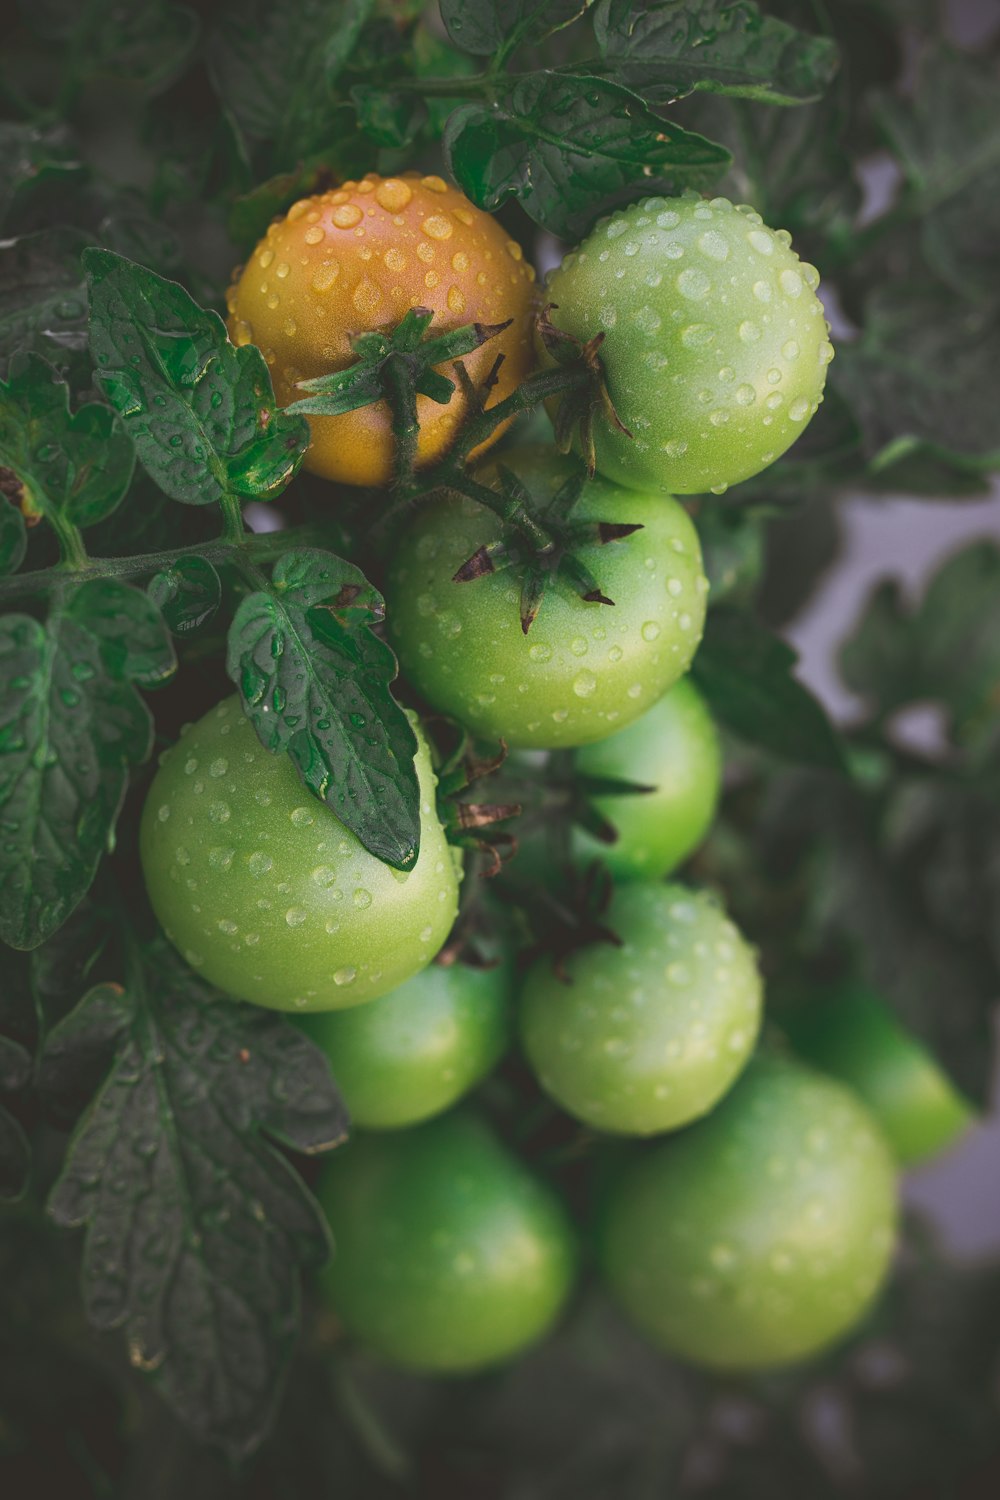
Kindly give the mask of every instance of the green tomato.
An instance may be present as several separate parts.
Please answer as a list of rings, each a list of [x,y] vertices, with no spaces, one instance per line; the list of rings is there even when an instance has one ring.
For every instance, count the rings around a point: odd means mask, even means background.
[[[696,530],[684,510],[671,500],[627,492],[599,478],[588,482],[572,519],[636,523],[644,529],[616,542],[583,546],[579,554],[615,607],[585,601],[560,577],[551,583],[528,635],[522,632],[519,613],[520,588],[513,568],[465,582],[453,583],[453,574],[477,549],[501,536],[501,523],[490,510],[463,498],[448,498],[422,508],[400,543],[390,567],[386,590],[388,631],[404,672],[429,703],[482,735],[505,739],[510,746],[553,748],[579,745],[603,738],[638,717],[687,670],[702,633],[707,589]],[[576,468],[572,462],[542,448],[506,452],[504,461],[534,493],[550,497]],[[479,475],[487,484],[494,470]]]
[[[582,748],[575,756],[576,769],[585,776],[617,779],[651,787],[650,792],[594,796],[594,807],[615,826],[618,838],[609,845],[574,827],[573,852],[579,862],[601,858],[617,880],[661,877],[670,873],[702,842],[714,818],[721,786],[722,758],[718,735],[704,700],[689,679],[682,679],[642,716],[625,729],[592,746]]]
[[[612,404],[630,437],[597,410],[594,426],[598,470],[610,479],[638,489],[680,493],[720,491],[759,472],[789,448],[818,407],[833,350],[816,288],[820,277],[813,266],[799,262],[784,231],[772,232],[752,209],[717,198],[709,202],[691,198],[641,200],[605,218],[549,278],[547,291],[554,325],[583,341],[603,332],[600,355]]]
[[[322,1285],[345,1327],[388,1361],[411,1368],[444,1373],[470,1371],[509,1359],[542,1336],[554,1323],[572,1287],[576,1256],[571,1229],[556,1197],[473,1116],[460,1110],[406,1132],[357,1137],[335,1153],[326,1166],[317,1191],[332,1230],[337,1251],[322,1275]]]
[[[677,1138],[636,1156],[607,1192],[598,1229],[602,1269],[617,1300],[639,1329],[669,1352],[699,1364],[725,1370],[760,1369],[792,1362],[817,1352],[849,1331],[868,1309],[887,1272],[893,1247],[896,1217],[894,1163],[877,1125],[860,1101],[844,1086],[790,1061],[759,1058],[714,1114]]]
[[[435,780],[426,743],[419,731],[416,763],[422,798],[421,845],[417,862],[409,873],[398,872],[371,855],[331,810],[307,793],[289,756],[265,750],[235,696],[224,701],[183,733],[179,742],[164,755],[143,809],[139,848],[151,904],[166,933],[190,965],[212,983],[235,997],[280,1010],[321,1010],[351,1007],[386,993],[427,965],[445,942],[456,914],[459,872],[433,808]]]
[[[575,952],[566,962],[569,984],[556,976],[547,957],[536,962],[525,981],[519,1017],[525,1052],[543,1088],[569,1113],[594,1128],[614,1133],[646,1135],[674,1129],[709,1111],[736,1080],[753,1050],[761,1019],[761,981],[754,953],[712,896],[677,885],[635,884],[617,888],[603,921],[622,940],[619,948],[603,942]]]
[[[463,964],[431,965],[368,1006],[301,1018],[298,1023],[325,1052],[354,1124],[365,1129],[388,1129],[411,1125],[443,1112],[489,1074],[506,1049],[509,1037],[510,966],[476,969]]]
[[[975,1119],[975,1112],[921,1042],[898,1022],[886,1005],[862,984],[846,983],[782,1020],[795,1050],[811,1064],[850,1085],[870,1108],[902,1165],[912,1167],[954,1144]]]

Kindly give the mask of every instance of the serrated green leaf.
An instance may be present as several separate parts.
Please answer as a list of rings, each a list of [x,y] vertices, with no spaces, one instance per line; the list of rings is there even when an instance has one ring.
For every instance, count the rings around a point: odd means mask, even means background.
[[[874,289],[865,307],[862,335],[856,342],[841,342],[830,378],[857,418],[864,434],[867,453],[876,470],[925,453],[973,472],[1000,466],[1000,439],[996,424],[995,373],[1000,366],[1000,312],[996,307],[972,305],[939,285],[883,282]]]
[[[807,34],[781,20],[763,15],[753,0],[702,0],[694,7],[685,0],[655,0],[639,6],[632,0],[600,0],[594,11],[595,33],[603,60],[612,68],[615,79],[651,103],[662,105],[697,90],[737,95],[773,104],[795,104],[818,98],[833,77],[838,61],[837,47],[829,38]]]
[[[416,139],[427,119],[427,107],[417,93],[405,91],[393,91],[365,85],[357,85],[352,90],[352,99],[356,108],[358,125],[377,145],[399,150],[408,146]]]
[[[348,1118],[321,1052],[282,1017],[225,998],[192,975],[165,943],[148,952],[141,983],[128,993],[113,985],[98,985],[49,1036],[40,1071],[42,1087],[51,1087],[53,1075],[72,1073],[74,1053],[115,1046],[112,1069],[74,1133],[64,1169],[49,1198],[49,1214],[63,1227],[87,1226],[82,1288],[88,1318],[99,1329],[123,1328],[133,1366],[146,1371],[188,1426],[237,1460],[254,1450],[267,1432],[298,1326],[298,1267],[323,1261],[330,1248],[324,1219],[298,1176],[265,1136],[308,1154],[328,1149],[344,1138]]]
[[[713,714],[737,736],[785,760],[836,770],[844,769],[841,744],[821,705],[792,674],[797,658],[791,646],[758,624],[747,612],[724,608],[710,611],[704,637],[692,668],[692,676],[707,699]]]
[[[471,54],[510,56],[518,47],[535,43],[570,24],[583,14],[590,0],[441,0],[441,16],[449,35],[456,46]]]
[[[725,148],[654,115],[633,95],[608,81],[543,72],[528,75],[491,109],[471,103],[452,113],[443,141],[451,171],[470,199],[491,212],[514,195],[531,218],[562,238],[578,240],[608,203],[627,189],[648,191],[650,177],[684,183],[710,181],[731,159]]]
[[[210,48],[210,63],[215,89],[243,135],[252,143],[271,142],[270,160],[279,168],[289,168],[296,162],[322,151],[339,132],[333,128],[337,99],[331,86],[343,69],[373,8],[373,0],[297,0],[277,7],[268,0],[232,0],[218,17]]]
[[[126,788],[129,767],[146,760],[152,745],[152,719],[132,684],[156,685],[173,671],[174,655],[159,613],[141,592],[113,579],[97,579],[78,587],[55,605],[44,627],[29,616],[10,614],[0,619],[0,920],[0,938],[15,948],[34,948],[56,930],[85,895],[112,834]]]
[[[996,248],[1000,235],[1000,77],[994,56],[964,54],[947,47],[926,48],[915,86],[905,94],[884,92],[874,99],[875,112],[906,176],[912,197],[910,208],[919,223],[924,252],[929,265],[963,298],[996,303],[1000,298],[1000,284],[996,271]]]
[[[215,569],[210,562],[200,556],[187,556],[178,559],[167,569],[155,575],[147,587],[148,595],[161,611],[171,631],[179,636],[195,631],[213,617],[221,601],[221,582]]]
[[[182,503],[201,505],[217,502],[224,496],[268,498],[283,489],[297,470],[309,441],[308,426],[302,417],[286,416],[277,408],[263,355],[255,346],[233,347],[217,314],[200,308],[182,287],[109,252],[92,248],[84,254],[91,300],[90,344],[100,386],[124,420],[141,462],[160,487]]]
[[[995,720],[1000,670],[1000,550],[993,542],[978,542],[943,563],[915,608],[907,604],[899,584],[891,580],[877,586],[852,637],[842,649],[840,661],[845,683],[868,700],[880,720],[909,703],[934,702],[946,709],[949,722],[959,739],[990,732]]]
[[[270,591],[254,593],[242,601],[230,629],[227,668],[262,743],[272,751],[287,751],[305,783],[377,857],[399,869],[409,869],[418,857],[420,832],[419,793],[413,758],[417,742],[407,716],[388,690],[398,668],[390,648],[368,628],[384,615],[383,601],[357,568],[331,554],[310,549],[286,552],[274,569]]]
[[[36,520],[42,515],[57,525],[61,520],[84,529],[113,513],[131,483],[135,460],[133,445],[116,413],[100,403],[90,403],[70,412],[68,388],[48,363],[37,354],[15,355],[7,384],[0,382],[0,466],[15,475],[20,487],[18,502],[23,515]]]
[[[91,241],[85,232],[58,227],[0,243],[0,357],[4,360],[21,350],[32,350],[61,365],[73,356],[81,355],[87,348],[87,300],[80,255]]]

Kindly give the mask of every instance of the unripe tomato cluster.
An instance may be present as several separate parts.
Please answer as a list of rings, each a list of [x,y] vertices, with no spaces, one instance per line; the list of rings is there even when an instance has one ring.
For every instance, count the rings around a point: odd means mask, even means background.
[[[143,814],[142,852],[153,909],[188,962],[233,997],[292,1012],[328,1057],[354,1119],[355,1135],[327,1163],[318,1189],[337,1247],[322,1283],[345,1329],[390,1361],[434,1372],[461,1372],[501,1362],[543,1336],[565,1307],[587,1248],[622,1310],[663,1350],[720,1369],[761,1368],[805,1357],[844,1335],[868,1309],[886,1274],[895,1238],[895,1164],[878,1122],[854,1091],[786,1054],[758,1049],[764,990],[754,950],[711,893],[689,887],[676,873],[712,824],[723,770],[718,733],[689,672],[703,629],[708,591],[695,524],[675,495],[721,489],[764,468],[794,441],[819,403],[831,350],[812,269],[750,209],[688,197],[648,199],[615,213],[564,259],[543,293],[553,326],[599,352],[617,424],[602,406],[594,421],[597,467],[572,510],[577,559],[598,582],[599,600],[554,570],[529,631],[524,628],[518,562],[461,582],[454,577],[468,559],[505,536],[496,510],[442,488],[418,506],[386,565],[387,632],[411,691],[467,731],[533,753],[568,752],[593,814],[612,825],[611,844],[574,827],[562,845],[577,872],[602,859],[614,880],[602,941],[520,963],[509,946],[491,966],[434,963],[455,921],[462,869],[440,822],[430,748],[418,725],[422,834],[418,863],[405,875],[381,865],[301,783],[289,759],[263,750],[235,697],[208,713],[165,755]],[[390,330],[415,306],[433,310],[432,334],[479,320],[510,326],[465,362],[474,382],[503,354],[494,403],[549,356],[534,330],[540,304],[529,263],[497,224],[437,177],[366,178],[294,205],[251,255],[229,294],[231,337],[261,344],[282,405],[297,398],[299,381],[347,366],[357,333]],[[542,1160],[529,1164],[464,1098],[509,1058],[514,1039],[553,1115],[578,1124],[580,1146],[600,1164],[583,1246]],[[308,467],[336,481],[381,487],[393,474],[389,408],[382,402],[345,415],[313,418]],[[542,526],[578,464],[539,444],[508,447],[474,472],[478,484],[498,491],[513,472]],[[421,399],[417,469],[444,455],[468,414],[461,391],[444,407]],[[527,832],[509,870],[564,900],[565,866]],[[814,1036],[802,1047],[822,1070],[825,1052]],[[866,1099],[879,1115],[878,1084],[865,1077]]]

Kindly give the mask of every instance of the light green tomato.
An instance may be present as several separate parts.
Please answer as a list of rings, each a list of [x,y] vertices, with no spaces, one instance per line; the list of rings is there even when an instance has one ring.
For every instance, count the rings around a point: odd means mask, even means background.
[[[504,739],[510,747],[553,748],[581,745],[605,737],[638,717],[688,669],[702,633],[707,589],[697,533],[685,511],[672,499],[629,492],[600,478],[588,482],[572,519],[632,523],[643,528],[618,542],[584,545],[578,553],[614,606],[585,601],[560,577],[551,584],[528,634],[522,632],[519,609],[520,585],[513,567],[460,584],[452,576],[469,557],[501,535],[501,522],[489,509],[460,497],[448,497],[421,508],[397,547],[386,581],[387,628],[405,674],[430,704],[481,735]],[[531,448],[507,451],[502,459],[537,497],[550,498],[578,465],[548,450]],[[487,484],[496,473],[487,467],[476,475]]]
[[[416,761],[422,800],[420,855],[411,872],[399,873],[370,854],[332,812],[306,791],[289,756],[265,750],[235,696],[224,701],[187,730],[162,760],[144,806],[139,849],[151,904],[166,933],[190,965],[212,983],[233,996],[278,1010],[339,1010],[371,1000],[396,987],[428,964],[446,940],[457,911],[459,870],[434,809],[434,778],[427,745],[419,731]]]
[[[593,796],[594,807],[615,826],[618,838],[609,845],[574,826],[572,850],[577,861],[603,860],[617,880],[662,877],[672,872],[703,840],[713,820],[721,787],[722,757],[717,730],[703,698],[688,678],[683,678],[629,727],[594,745],[578,750],[574,766],[582,775],[627,781],[652,788],[644,793]]]
[[[336,1253],[321,1275],[324,1290],[345,1327],[384,1358],[401,1366],[442,1373],[471,1371],[506,1360],[547,1333],[571,1291],[576,1259],[574,1240],[565,1213],[555,1196],[472,1115],[460,1110],[407,1131],[356,1137],[332,1155],[316,1189],[332,1230]]]
[[[669,1352],[695,1363],[723,1370],[762,1369],[806,1358],[849,1332],[868,1309],[889,1270],[896,1226],[896,1193],[893,1158],[875,1122],[855,1095],[842,1085],[789,1061],[759,1058],[710,1117],[671,1140],[635,1157],[608,1190],[599,1227],[599,1254],[604,1274],[617,1300],[642,1332]]]
[[[325,1052],[355,1126],[367,1129],[391,1129],[415,1124],[447,1109],[489,1073],[506,1050],[510,1028],[509,1009],[510,967],[476,968],[458,963],[446,966],[432,964],[388,994],[360,1008],[300,1018],[299,1024]]]
[[[710,1110],[734,1083],[753,1050],[761,1020],[761,981],[753,951],[712,896],[678,885],[632,884],[617,888],[603,921],[621,940],[621,947],[599,942],[576,952],[565,961],[570,983],[558,978],[548,957],[538,960],[525,979],[519,1021],[525,1051],[542,1087],[569,1113],[596,1129],[614,1133],[648,1135],[678,1128]]]
[[[783,1023],[797,1052],[811,1064],[847,1083],[862,1097],[875,1116],[902,1165],[913,1166],[951,1147],[975,1121],[975,1111],[920,1040],[904,1028],[877,995],[861,984],[847,983],[801,1007]]]
[[[604,219],[548,279],[547,292],[553,324],[583,341],[604,333],[600,354],[611,399],[628,437],[599,409],[593,421],[598,470],[608,478],[635,488],[681,494],[722,489],[759,472],[787,450],[802,432],[820,402],[833,349],[816,288],[820,279],[815,267],[800,262],[785,231],[771,231],[752,209],[722,199],[656,198],[636,202]]]

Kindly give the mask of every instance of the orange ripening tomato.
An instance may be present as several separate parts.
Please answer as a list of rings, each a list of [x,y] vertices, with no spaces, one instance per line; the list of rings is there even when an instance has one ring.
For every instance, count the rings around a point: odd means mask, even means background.
[[[463,360],[473,382],[484,379],[499,353],[504,356],[491,404],[515,390],[535,365],[532,332],[535,307],[534,270],[497,221],[440,178],[408,173],[387,179],[374,174],[293,204],[284,219],[274,222],[236,277],[227,297],[229,334],[237,345],[257,343],[269,364],[277,401],[283,407],[305,395],[295,384],[353,364],[352,339],[369,330],[391,331],[411,308],[424,307],[434,314],[429,336],[475,322],[495,324],[511,320],[511,326]],[[349,485],[383,485],[392,477],[393,445],[389,404],[382,402],[337,417],[309,417],[312,439],[304,467],[320,475]],[[466,415],[468,404],[457,389],[446,406],[418,395],[418,467],[434,463],[446,452]]]

